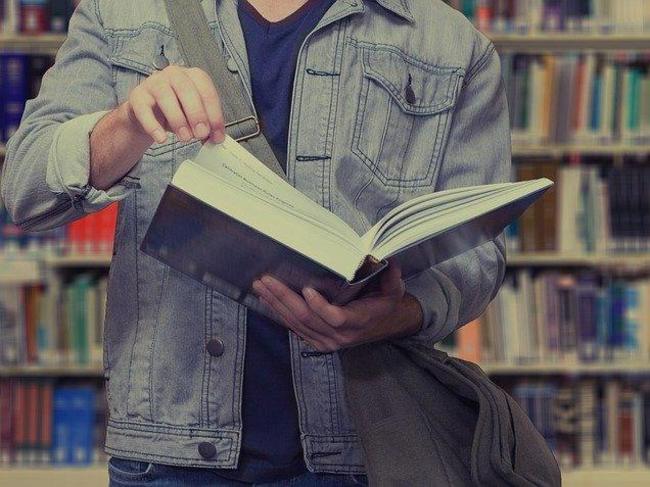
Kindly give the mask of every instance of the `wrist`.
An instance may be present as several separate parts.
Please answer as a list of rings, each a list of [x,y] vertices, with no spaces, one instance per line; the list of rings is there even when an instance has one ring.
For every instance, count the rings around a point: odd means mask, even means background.
[[[144,131],[135,114],[129,101],[126,101],[116,108],[117,119],[118,118],[121,129],[139,142],[139,145],[146,145],[147,148],[153,144],[154,140],[149,134]]]
[[[397,320],[402,326],[398,337],[405,337],[413,335],[421,331],[423,324],[423,311],[418,299],[411,294],[405,293],[398,307],[397,314]]]

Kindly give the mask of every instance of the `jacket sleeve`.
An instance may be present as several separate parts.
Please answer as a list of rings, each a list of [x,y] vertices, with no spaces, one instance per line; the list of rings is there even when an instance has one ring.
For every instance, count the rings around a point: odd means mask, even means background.
[[[83,0],[72,17],[67,38],[57,55],[54,66],[44,75],[38,97],[27,102],[19,130],[9,139],[1,180],[1,194],[12,220],[26,230],[43,230],[62,225],[125,197],[129,190],[125,179],[105,191],[89,186],[90,147],[89,136],[96,123],[117,104],[112,82],[109,48],[99,14],[97,0]]]
[[[499,56],[491,42],[467,71],[452,119],[449,139],[440,170],[436,190],[444,190],[458,187],[509,181],[510,177],[511,149],[509,115]],[[460,326],[479,316],[497,293],[505,275],[505,240],[503,234],[497,238],[439,264],[407,281],[405,290],[417,298],[422,308],[424,319],[422,329],[417,333],[402,340],[414,340],[431,344],[442,339]]]

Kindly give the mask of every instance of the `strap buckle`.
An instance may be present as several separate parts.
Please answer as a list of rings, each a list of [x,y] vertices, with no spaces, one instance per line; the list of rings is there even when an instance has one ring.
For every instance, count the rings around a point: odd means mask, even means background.
[[[231,127],[248,121],[253,121],[255,124],[255,132],[248,134],[243,133],[243,134],[237,137],[232,136],[235,141],[240,142],[250,139],[257,136],[261,133],[261,129],[258,118],[253,115],[251,115],[244,118],[225,124],[225,128]]]

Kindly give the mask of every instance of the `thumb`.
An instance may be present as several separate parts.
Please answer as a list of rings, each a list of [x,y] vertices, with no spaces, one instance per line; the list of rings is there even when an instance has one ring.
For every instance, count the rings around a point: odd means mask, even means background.
[[[388,267],[381,277],[381,288],[382,294],[401,297],[405,292],[405,285],[401,275],[401,268],[395,259],[390,259]]]

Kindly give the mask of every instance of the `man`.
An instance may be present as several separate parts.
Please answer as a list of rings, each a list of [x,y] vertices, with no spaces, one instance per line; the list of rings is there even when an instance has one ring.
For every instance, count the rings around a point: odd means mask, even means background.
[[[68,38],[44,79],[39,96],[28,103],[21,127],[8,145],[1,193],[15,221],[27,230],[39,230],[63,224],[120,200],[114,256],[110,271],[104,357],[109,413],[106,446],[112,485],[238,485],[246,483],[277,485],[352,485],[365,483],[362,450],[346,405],[337,349],[380,340],[414,340],[431,346],[459,326],[480,314],[497,291],[504,274],[504,246],[501,237],[403,282],[395,265],[385,274],[378,294],[364,297],[338,308],[309,288],[296,292],[267,276],[255,282],[254,289],[278,321],[271,321],[145,255],[138,248],[163,192],[179,162],[194,155],[205,141],[220,143],[225,136],[219,89],[203,71],[184,65],[162,1],[82,0],[71,22]],[[239,76],[249,92],[264,131],[293,185],[363,232],[391,208],[423,192],[508,180],[510,160],[509,121],[498,56],[490,40],[475,30],[463,16],[439,0],[201,0],[204,9],[230,70]]]

